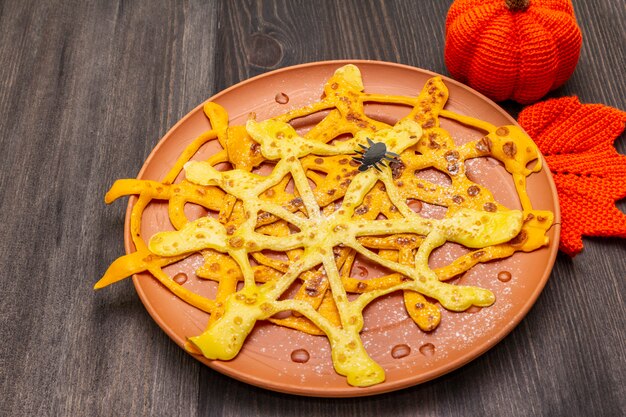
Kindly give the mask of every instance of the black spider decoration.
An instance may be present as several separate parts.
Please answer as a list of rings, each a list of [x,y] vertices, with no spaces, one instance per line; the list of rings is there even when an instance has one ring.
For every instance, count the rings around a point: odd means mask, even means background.
[[[360,144],[358,145],[363,149],[354,151],[362,157],[355,157],[351,158],[360,164],[358,171],[364,172],[372,166],[380,172],[382,172],[379,165],[386,166],[385,161],[393,162],[400,158],[398,154],[392,152],[388,152],[385,143],[379,142],[373,142],[370,138],[366,138],[370,147]]]

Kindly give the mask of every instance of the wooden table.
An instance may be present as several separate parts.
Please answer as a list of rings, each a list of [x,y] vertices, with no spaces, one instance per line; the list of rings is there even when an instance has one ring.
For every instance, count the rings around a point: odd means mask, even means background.
[[[531,312],[505,340],[471,363],[434,381],[393,393],[368,398],[348,399],[303,398],[266,391],[225,377],[198,362],[173,343],[150,318],[128,280],[96,293],[91,286],[122,251],[124,204],[104,205],[103,195],[116,178],[134,177],[152,148],[176,121],[211,95],[242,80],[273,69],[311,61],[349,58],[393,61],[447,74],[443,56],[445,18],[450,0],[376,1],[162,1],[108,2],[7,0],[0,4],[0,197],[3,216],[0,255],[2,275],[0,373],[0,415],[133,416],[137,415],[318,416],[444,416],[492,415],[497,416],[614,416],[626,414],[626,317],[624,305],[626,258],[625,240],[587,238],[584,252],[573,259],[559,254],[551,279]],[[575,0],[575,10],[585,38],[580,61],[571,80],[551,96],[578,95],[583,102],[602,103],[626,110],[625,3],[612,0]],[[516,117],[522,106],[504,102],[503,107]],[[616,142],[621,154],[626,152],[624,137]]]

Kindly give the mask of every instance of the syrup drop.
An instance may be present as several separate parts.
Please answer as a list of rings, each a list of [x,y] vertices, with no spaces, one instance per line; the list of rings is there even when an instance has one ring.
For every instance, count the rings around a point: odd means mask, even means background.
[[[186,274],[184,273],[177,273],[173,278],[173,279],[176,283],[180,285],[184,284],[187,280],[188,278]]]
[[[401,344],[394,346],[391,351],[391,356],[395,359],[397,359],[405,357],[409,355],[411,351],[410,347],[408,345],[404,344]]]
[[[497,279],[501,281],[502,282],[507,282],[511,280],[512,276],[512,275],[510,272],[506,271],[500,271],[497,276]]]
[[[422,209],[422,202],[418,200],[411,199],[408,204],[409,208],[413,211],[417,213],[420,213]]]
[[[359,273],[359,277],[360,277],[364,278],[368,276],[368,269],[363,266],[359,266],[356,268],[358,268],[360,272]]]
[[[420,353],[425,356],[429,357],[435,354],[435,347],[434,345],[430,343],[426,343],[419,348]]]
[[[275,97],[275,101],[280,104],[286,104],[289,102],[289,98],[286,94],[281,92],[282,93],[277,93]]]
[[[304,349],[296,349],[298,350],[294,350],[291,354],[291,359],[293,362],[300,363],[305,363],[309,361],[310,357],[310,355],[308,351]]]

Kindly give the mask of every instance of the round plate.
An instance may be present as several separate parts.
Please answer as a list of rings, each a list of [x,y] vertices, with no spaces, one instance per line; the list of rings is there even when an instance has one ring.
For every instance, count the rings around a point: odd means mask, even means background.
[[[546,283],[557,254],[560,218],[556,191],[549,170],[544,169],[528,178],[528,190],[534,208],[554,211],[556,223],[549,232],[550,246],[531,253],[517,253],[508,259],[478,265],[458,279],[458,283],[489,288],[498,299],[491,307],[455,313],[442,309],[442,320],[438,328],[430,333],[421,332],[405,312],[401,294],[397,293],[379,299],[366,308],[362,339],[369,354],[386,370],[386,382],[366,388],[351,387],[333,368],[327,339],[262,322],[257,324],[238,356],[230,361],[212,361],[200,356],[195,357],[217,371],[247,383],[273,390],[302,395],[332,397],[364,396],[400,389],[432,379],[459,367],[488,350],[512,330],[528,312]],[[319,100],[325,82],[340,66],[350,63],[357,64],[362,74],[366,92],[416,96],[428,79],[438,74],[403,65],[372,61],[329,61],[284,68],[247,80],[221,92],[208,100],[218,103],[228,111],[231,125],[244,124],[250,112],[255,112],[259,121]],[[134,285],[143,303],[155,321],[178,345],[183,346],[187,338],[204,332],[208,315],[188,305],[171,293],[148,273],[133,276]],[[138,175],[140,179],[161,180],[184,148],[201,133],[211,128],[200,104],[166,134],[152,152]],[[449,91],[448,110],[482,119],[497,125],[516,124],[515,120],[493,102],[471,89],[453,80],[443,77]],[[467,172],[471,179],[490,188],[497,201],[511,208],[521,208],[512,181],[499,164],[484,158],[482,162],[472,163]],[[203,263],[200,255],[195,255],[165,269],[172,276],[181,271],[189,276],[184,286],[207,297],[215,292],[214,283],[196,278],[193,271]],[[145,210],[141,233],[147,239],[155,232],[171,228],[165,203],[154,202]],[[407,107],[384,105],[366,105],[367,114],[390,123],[408,113]],[[482,137],[478,131],[441,118],[442,125],[458,143]],[[459,248],[448,244],[435,252],[431,259],[433,267],[448,263],[459,254]],[[125,240],[127,253],[134,251],[129,231],[130,210],[137,199],[131,198],[126,215]],[[298,363],[291,360],[292,351],[304,348],[311,355],[307,363]],[[396,359],[390,353],[396,345],[406,345],[411,350],[406,356]],[[504,283],[497,278],[500,271],[509,271],[512,278]],[[279,104],[275,99],[278,92],[289,96],[289,103]],[[205,156],[216,150],[208,146],[200,152]]]

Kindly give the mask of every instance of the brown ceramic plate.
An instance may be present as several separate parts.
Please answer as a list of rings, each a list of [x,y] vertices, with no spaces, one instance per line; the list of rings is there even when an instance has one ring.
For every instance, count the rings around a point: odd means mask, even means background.
[[[458,282],[490,289],[498,299],[492,307],[460,313],[443,310],[441,325],[431,333],[421,332],[404,311],[401,294],[393,294],[378,300],[366,309],[362,338],[367,351],[386,370],[386,382],[366,388],[352,387],[333,370],[327,339],[264,323],[258,323],[238,356],[232,361],[212,361],[200,356],[195,357],[217,371],[242,381],[272,390],[309,396],[340,397],[372,395],[411,386],[437,377],[461,366],[485,352],[511,331],[529,311],[548,279],[557,253],[560,218],[556,191],[549,171],[545,169],[529,177],[528,188],[534,208],[554,211],[556,224],[550,231],[551,245],[531,253],[518,253],[505,260],[478,265],[460,278]],[[355,63],[361,70],[366,91],[386,94],[417,95],[428,78],[438,74],[403,65],[371,61],[333,61],[306,64],[270,72],[235,85],[209,99],[225,107],[230,114],[230,124],[244,124],[250,112],[255,112],[258,121],[319,100],[325,82],[337,68],[348,63]],[[154,320],[178,345],[183,346],[187,337],[199,334],[204,330],[208,315],[184,303],[148,274],[136,274],[133,279],[138,294]],[[138,178],[160,180],[186,146],[197,136],[211,127],[200,105],[175,125],[156,146],[139,173]],[[462,114],[480,118],[497,125],[516,124],[515,120],[493,102],[471,89],[453,80],[443,78],[451,94],[446,109]],[[468,171],[476,181],[490,188],[499,202],[511,208],[521,208],[509,175],[498,164],[485,161],[474,165]],[[188,276],[185,286],[200,294],[211,295],[214,288],[210,282],[196,278],[193,272],[202,262],[199,254],[166,269],[171,275],[182,272]],[[152,203],[145,212],[142,233],[145,237],[170,227],[165,204]],[[400,106],[374,105],[367,107],[367,113],[390,123],[408,113],[408,109]],[[442,118],[442,125],[458,143],[481,137],[479,132]],[[435,266],[449,262],[456,256],[454,247],[444,246],[434,253],[432,261]],[[131,198],[126,215],[125,240],[127,253],[134,251],[129,232],[130,210],[136,200]],[[292,351],[305,349],[311,357],[307,363],[296,363],[291,359]],[[400,348],[406,356],[396,359],[391,354],[393,347],[404,345]],[[288,104],[279,104],[275,98],[278,92],[289,96]],[[512,278],[505,282],[498,279],[498,273],[508,271]],[[213,151],[210,147],[202,150],[205,156]]]

